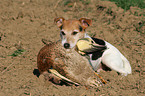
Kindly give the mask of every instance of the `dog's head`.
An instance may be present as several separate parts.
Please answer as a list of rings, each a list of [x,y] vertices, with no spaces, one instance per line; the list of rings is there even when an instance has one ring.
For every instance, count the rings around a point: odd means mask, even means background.
[[[54,21],[60,29],[60,36],[62,40],[62,44],[64,47],[64,48],[68,49],[72,48],[76,45],[77,41],[85,36],[85,30],[90,24],[91,26],[92,20],[84,18],[80,18],[79,20],[66,20],[62,17],[58,18],[57,17]]]

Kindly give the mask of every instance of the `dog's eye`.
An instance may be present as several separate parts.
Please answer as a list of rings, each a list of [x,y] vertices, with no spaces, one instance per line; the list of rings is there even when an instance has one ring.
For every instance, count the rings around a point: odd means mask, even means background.
[[[72,34],[73,35],[77,35],[75,34],[79,33],[74,31]]]
[[[62,35],[66,35],[65,34],[62,30],[61,33]]]

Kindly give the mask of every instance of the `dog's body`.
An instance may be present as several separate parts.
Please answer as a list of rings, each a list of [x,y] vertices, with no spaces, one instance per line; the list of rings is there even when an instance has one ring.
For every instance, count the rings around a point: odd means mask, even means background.
[[[59,18],[57,18],[54,20],[59,28],[60,28],[60,34],[62,42],[62,44],[64,47],[65,48],[69,50],[69,49],[74,48],[78,40],[82,38],[92,38],[86,34],[85,30],[90,24],[91,26],[92,21],[90,19],[82,18],[78,20],[66,20],[62,17]],[[131,69],[130,65],[128,61],[119,51],[119,50],[109,43],[105,41],[106,47],[107,45],[108,50],[107,50],[103,53],[102,57],[95,59],[97,60],[91,60],[92,56],[90,53],[90,59],[89,61],[95,71],[97,71],[98,67],[101,63],[101,62],[103,63],[110,68],[125,75],[126,76],[127,74],[131,74]]]
[[[129,62],[118,49],[109,43],[105,41],[104,42],[104,43],[107,48],[105,51],[97,53],[95,52],[91,54],[89,54],[90,59],[89,59],[92,66],[95,71],[97,71],[99,69],[99,65],[102,63],[104,64],[111,69],[116,71],[122,74],[123,75],[128,76],[126,75],[131,74],[131,67]],[[99,54],[97,55],[102,54],[98,57],[94,58],[93,54],[94,55],[95,54]],[[97,40],[96,38],[92,38],[95,42],[95,39],[96,39],[96,42],[98,42],[98,38]]]

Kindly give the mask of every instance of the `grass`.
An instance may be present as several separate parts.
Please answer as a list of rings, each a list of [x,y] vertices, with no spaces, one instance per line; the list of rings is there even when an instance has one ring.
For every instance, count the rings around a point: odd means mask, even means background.
[[[22,52],[26,52],[25,51],[24,49],[19,49],[15,51],[14,52],[14,53],[8,56],[10,56],[15,57],[22,54]]]
[[[145,8],[145,0],[110,0],[108,1],[114,2],[118,5],[116,6],[123,8],[125,11],[130,9],[131,6],[136,6],[142,9]]]
[[[115,2],[115,4],[119,7],[123,8],[125,11],[130,9],[131,6],[135,6],[141,8],[141,9],[145,8],[145,0],[109,0],[107,1]],[[64,0],[64,6],[69,5],[71,3],[79,1],[83,3],[85,5],[87,5],[91,3],[91,0]],[[70,7],[71,7],[71,6],[70,5]]]

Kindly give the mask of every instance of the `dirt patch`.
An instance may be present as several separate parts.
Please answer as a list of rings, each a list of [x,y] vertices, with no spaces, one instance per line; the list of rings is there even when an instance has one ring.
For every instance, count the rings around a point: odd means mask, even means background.
[[[82,0],[75,2],[66,3],[66,0],[1,0],[0,3],[1,8],[0,11],[0,74],[0,96],[24,96],[28,95],[35,96],[85,96],[108,95],[139,96],[143,96],[145,93],[145,55],[145,10],[134,7],[130,7],[132,8],[126,12],[122,9],[117,7],[114,3],[107,1],[102,1],[90,0],[90,2],[82,2]],[[113,71],[109,72],[101,72],[100,74],[108,83],[104,86],[96,89],[92,88],[87,90],[82,86],[63,86],[55,85],[49,82],[44,82],[42,78],[38,78],[33,75],[33,69],[37,68],[36,63],[36,59],[38,52],[44,45],[41,41],[41,39],[45,39],[53,41],[60,39],[59,34],[59,30],[53,22],[54,18],[61,16],[67,19],[78,19],[82,17],[92,18],[93,24],[87,30],[90,35],[103,39],[109,42],[115,46],[127,57],[131,64],[133,73],[124,78]],[[10,56],[15,51],[21,48],[25,50],[23,53],[18,56],[14,57]]]

